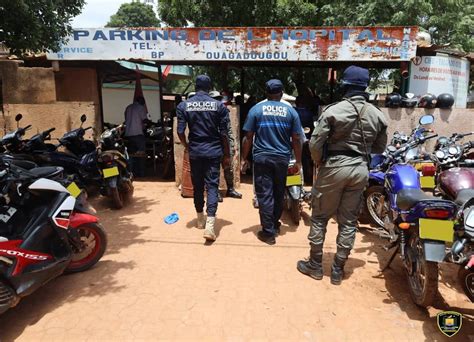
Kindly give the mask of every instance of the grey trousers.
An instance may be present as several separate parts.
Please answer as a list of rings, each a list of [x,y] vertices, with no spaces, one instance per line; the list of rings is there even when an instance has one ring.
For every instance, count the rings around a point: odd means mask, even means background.
[[[361,208],[363,191],[367,184],[368,180],[368,170],[366,165],[355,165],[351,166],[335,167],[329,168],[321,167],[312,190],[312,222],[308,238],[311,246],[317,249],[322,249],[324,242],[328,220],[335,214],[338,222],[337,253],[342,257],[347,258],[354,244],[358,217]]]

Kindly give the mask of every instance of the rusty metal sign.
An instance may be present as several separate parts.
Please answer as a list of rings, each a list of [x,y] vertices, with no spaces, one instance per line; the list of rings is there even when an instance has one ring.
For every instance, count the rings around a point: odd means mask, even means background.
[[[180,61],[200,62],[205,61],[242,61],[249,62],[272,61],[407,61],[416,56],[416,43],[417,27],[267,27],[263,28],[247,27],[237,28],[149,28],[127,29],[106,28],[92,29],[75,29],[68,41],[58,53],[47,53],[49,60],[106,60],[137,59],[175,62]]]

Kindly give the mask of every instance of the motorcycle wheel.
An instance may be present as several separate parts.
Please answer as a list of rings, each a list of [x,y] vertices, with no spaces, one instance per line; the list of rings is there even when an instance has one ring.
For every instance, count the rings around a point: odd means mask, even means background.
[[[387,201],[384,194],[384,186],[370,186],[366,191],[364,195],[365,199],[364,207],[365,215],[368,219],[370,224],[377,227],[384,227],[385,223],[384,224],[385,218],[388,214]]]
[[[64,273],[73,273],[85,271],[93,266],[101,259],[105,252],[107,245],[107,235],[99,223],[87,223],[76,228],[80,237],[81,250],[78,250],[76,246],[72,246],[73,252],[73,256],[71,261]]]
[[[110,195],[112,202],[113,205],[115,209],[119,209],[123,208],[124,204],[124,197],[122,192],[120,191],[119,191],[118,187],[113,187],[115,188],[110,188]]]
[[[437,294],[438,290],[438,263],[427,261],[424,256],[423,246],[417,233],[412,233],[409,238],[406,248],[406,259],[405,264],[411,297],[415,304],[421,307],[426,307],[432,305]]]
[[[471,301],[472,302],[474,302],[474,270],[472,269],[465,269],[462,265],[459,269],[458,274],[458,279],[466,295]]]
[[[301,207],[300,202],[301,201],[290,198],[290,214],[292,222],[296,225],[299,225],[299,223],[301,219]]]

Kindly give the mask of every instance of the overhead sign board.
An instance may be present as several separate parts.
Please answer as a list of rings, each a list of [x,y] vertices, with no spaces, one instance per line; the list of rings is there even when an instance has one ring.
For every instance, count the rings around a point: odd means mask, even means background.
[[[267,27],[263,28],[247,27],[237,28],[154,28],[132,29],[103,28],[95,29],[75,29],[65,45],[56,53],[47,53],[49,60],[107,60],[134,59],[164,61],[244,61],[248,62],[269,61],[408,61],[416,55],[416,43],[417,27]]]
[[[470,64],[467,59],[448,56],[418,56],[411,62],[409,91],[417,96],[421,96],[427,93],[433,94],[437,96],[443,93],[448,93],[453,95],[455,99],[455,107],[460,108],[466,108],[467,99],[469,84],[469,76]]]

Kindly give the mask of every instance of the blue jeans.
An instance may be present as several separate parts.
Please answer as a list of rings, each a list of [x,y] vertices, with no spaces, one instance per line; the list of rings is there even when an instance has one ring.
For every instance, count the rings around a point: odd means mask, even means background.
[[[264,232],[270,235],[275,235],[276,231],[275,227],[281,216],[283,210],[287,171],[289,162],[287,158],[266,156],[264,157],[257,157],[254,162],[254,175],[255,191],[259,206],[260,223]]]
[[[195,208],[198,213],[203,212],[205,202],[204,199],[204,190],[207,189],[207,215],[210,217],[215,217],[218,204],[218,191],[220,171],[220,167],[221,157],[217,158],[200,158],[190,159],[191,176],[194,192],[194,202]]]

